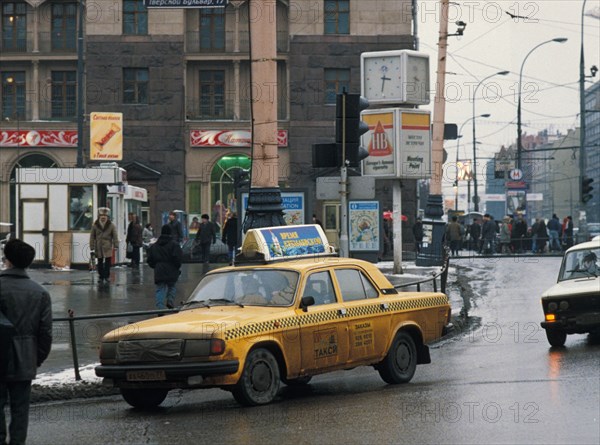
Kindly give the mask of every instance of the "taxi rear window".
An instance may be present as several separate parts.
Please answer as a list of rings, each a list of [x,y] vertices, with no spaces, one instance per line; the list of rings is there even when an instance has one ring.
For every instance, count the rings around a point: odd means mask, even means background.
[[[337,280],[339,284],[343,301],[351,301],[378,297],[378,292],[368,279],[364,275],[361,271],[353,269],[336,269],[335,272]]]

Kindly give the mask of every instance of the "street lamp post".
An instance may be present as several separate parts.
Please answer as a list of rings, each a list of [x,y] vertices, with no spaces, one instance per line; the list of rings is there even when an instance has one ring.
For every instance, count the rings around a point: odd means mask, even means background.
[[[478,116],[474,115],[463,122],[460,127],[458,132],[457,143],[456,164],[455,195],[455,210],[458,210],[458,189],[459,173],[458,169],[459,155],[459,150],[460,140],[462,136],[462,129],[467,123],[471,121],[475,121],[476,118],[480,117],[484,118],[488,118],[492,115],[485,113],[487,114],[482,114]],[[475,126],[475,122],[473,122],[473,129]]]
[[[474,211],[479,211],[479,198],[477,190],[477,169],[476,146],[476,126],[474,121],[472,126],[473,150],[473,158],[472,173],[474,189]],[[472,119],[475,120],[475,113],[476,93],[480,85],[492,77],[499,75],[505,76],[510,72],[505,70],[491,74],[480,81],[475,88],[473,92],[472,109]]]
[[[522,79],[523,69],[526,61],[531,54],[538,48],[546,44],[554,42],[561,43],[565,43],[568,39],[566,38],[556,38],[549,40],[545,41],[537,45],[529,51],[523,60],[520,70],[518,88],[518,97],[517,120],[517,168],[520,170],[521,166],[522,140],[521,117],[521,93]]]

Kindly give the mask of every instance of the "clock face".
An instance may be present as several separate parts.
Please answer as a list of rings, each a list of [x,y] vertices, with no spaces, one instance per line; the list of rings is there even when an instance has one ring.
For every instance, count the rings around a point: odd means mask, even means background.
[[[386,100],[399,100],[402,96],[401,71],[401,56],[369,57],[364,59],[363,72],[363,94],[369,101]]]
[[[407,102],[419,104],[425,104],[429,103],[429,63],[428,58],[408,56],[406,64],[406,98]]]

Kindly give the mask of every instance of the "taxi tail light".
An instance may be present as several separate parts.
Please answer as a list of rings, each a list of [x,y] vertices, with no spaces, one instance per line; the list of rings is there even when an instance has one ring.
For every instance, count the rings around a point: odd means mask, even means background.
[[[211,339],[210,344],[210,355],[220,355],[224,353],[225,349],[225,344],[224,340],[220,339]]]
[[[545,318],[547,322],[552,322],[556,321],[556,317],[555,314],[547,314],[546,313]]]

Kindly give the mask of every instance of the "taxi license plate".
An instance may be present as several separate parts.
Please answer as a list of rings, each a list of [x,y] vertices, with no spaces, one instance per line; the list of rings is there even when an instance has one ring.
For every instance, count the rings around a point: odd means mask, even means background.
[[[128,371],[126,374],[127,381],[159,381],[166,380],[166,375],[164,370],[150,370],[146,371]]]

